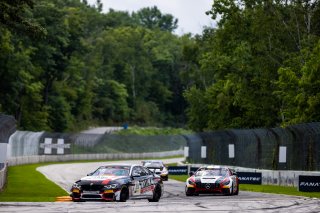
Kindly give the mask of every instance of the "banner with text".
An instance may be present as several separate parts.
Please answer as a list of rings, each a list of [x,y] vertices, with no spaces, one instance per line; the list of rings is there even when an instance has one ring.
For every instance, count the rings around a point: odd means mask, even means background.
[[[308,192],[320,192],[320,176],[304,176],[300,175],[299,178],[299,191]]]
[[[239,180],[239,183],[242,184],[260,184],[261,186],[262,182],[262,173],[246,172],[237,172]]]

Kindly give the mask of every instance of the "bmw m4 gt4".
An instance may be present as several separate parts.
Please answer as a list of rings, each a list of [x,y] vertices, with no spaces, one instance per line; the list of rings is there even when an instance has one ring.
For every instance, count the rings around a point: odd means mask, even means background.
[[[73,201],[95,200],[116,201],[124,202],[129,199],[147,199],[151,202],[158,202],[163,193],[163,183],[159,176],[155,174],[145,167],[138,165],[108,165],[100,167],[95,171],[82,178],[74,183],[71,189],[71,196]]]

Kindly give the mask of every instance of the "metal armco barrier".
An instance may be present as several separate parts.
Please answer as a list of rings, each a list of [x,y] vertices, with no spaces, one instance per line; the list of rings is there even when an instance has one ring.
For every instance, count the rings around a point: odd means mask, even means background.
[[[45,162],[62,162],[66,161],[87,160],[103,160],[101,161],[108,160],[133,159],[160,158],[184,155],[183,154],[183,150],[172,150],[174,151],[161,152],[139,153],[108,153],[86,154],[79,154],[57,155],[44,155],[24,156],[8,158],[8,165],[10,166],[27,164],[31,164]]]
[[[7,150],[9,138],[16,130],[16,123],[15,119],[11,116],[0,114],[0,191],[2,190],[6,182],[7,174]]]
[[[6,165],[1,169],[0,170],[0,190],[1,192],[4,187],[6,182],[7,172],[7,165]]]

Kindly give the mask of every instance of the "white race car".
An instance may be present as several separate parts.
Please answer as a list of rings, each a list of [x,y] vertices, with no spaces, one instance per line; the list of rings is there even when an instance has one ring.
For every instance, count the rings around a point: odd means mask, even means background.
[[[142,165],[161,177],[161,178],[163,181],[167,181],[168,179],[168,170],[165,165],[164,165],[162,161],[158,160],[145,160],[147,161],[142,161]]]
[[[239,182],[237,174],[234,171],[227,167],[221,166],[207,166],[203,167],[200,167],[195,173],[191,172],[190,177],[186,180],[186,184],[185,189],[186,196],[190,196],[202,194],[221,193],[225,195],[238,195],[239,191]]]

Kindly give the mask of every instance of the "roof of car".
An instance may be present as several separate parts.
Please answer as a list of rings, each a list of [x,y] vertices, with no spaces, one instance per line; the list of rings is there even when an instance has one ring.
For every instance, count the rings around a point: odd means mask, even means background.
[[[136,166],[140,166],[142,165],[134,164],[107,164],[105,165],[99,167],[99,168],[103,167],[116,166],[124,166],[129,167]]]
[[[213,169],[227,169],[229,168],[225,166],[215,165],[206,165],[208,166],[203,166],[199,168]]]

